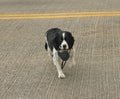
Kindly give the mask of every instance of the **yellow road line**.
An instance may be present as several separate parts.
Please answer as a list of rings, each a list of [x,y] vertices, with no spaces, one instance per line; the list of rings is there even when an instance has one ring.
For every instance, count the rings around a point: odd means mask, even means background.
[[[54,13],[40,14],[0,14],[0,20],[4,20],[7,19],[5,20],[18,19],[42,19],[57,18],[72,18],[87,17],[97,17],[112,16],[120,16],[120,11],[114,11],[112,12],[73,12],[59,13]]]
[[[96,15],[101,14],[106,14],[104,15],[109,14],[120,14],[120,11],[114,11],[112,12],[73,12],[59,13],[54,13],[40,14],[0,14],[0,17],[5,16],[43,16],[56,15],[94,15],[98,14]]]

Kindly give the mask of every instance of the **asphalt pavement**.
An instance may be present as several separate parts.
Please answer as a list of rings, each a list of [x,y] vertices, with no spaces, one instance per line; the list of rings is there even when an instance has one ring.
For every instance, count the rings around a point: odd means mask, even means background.
[[[120,1],[118,0],[0,0],[0,99],[120,99]],[[75,38],[75,47],[76,51],[75,55],[76,65],[70,68],[67,63],[64,69],[64,72],[67,78],[63,79],[59,79],[57,76],[57,71],[55,66],[53,65],[52,58],[50,58],[44,48],[44,41],[45,33],[49,28],[57,27],[67,31],[71,31]],[[78,17],[77,12],[81,12],[85,13],[83,17]],[[44,14],[50,14],[41,18],[40,17]],[[93,17],[89,12],[95,12]],[[52,18],[50,13],[55,14]],[[106,12],[104,13],[96,14],[98,12]],[[108,11],[109,15],[104,16]],[[56,17],[62,15],[66,17]],[[67,15],[69,13],[74,13],[74,14]],[[76,17],[69,17],[73,15]],[[113,15],[114,12],[118,13]],[[8,19],[4,19],[5,16]],[[39,14],[39,17],[36,15]],[[35,14],[35,16],[32,15]]]

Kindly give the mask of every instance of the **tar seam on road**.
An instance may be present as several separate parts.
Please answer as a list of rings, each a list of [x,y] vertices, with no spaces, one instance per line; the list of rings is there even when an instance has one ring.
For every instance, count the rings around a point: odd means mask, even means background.
[[[25,19],[48,19],[63,18],[73,18],[88,17],[105,17],[116,16],[120,16],[120,11],[112,11],[110,12],[70,12],[58,13],[54,13],[40,14],[0,14],[0,20],[10,20]]]

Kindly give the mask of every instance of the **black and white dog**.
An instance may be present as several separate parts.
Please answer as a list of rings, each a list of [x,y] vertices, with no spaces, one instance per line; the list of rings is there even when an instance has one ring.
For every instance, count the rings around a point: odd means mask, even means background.
[[[68,59],[70,60],[71,64],[69,64],[70,66],[75,65],[74,54],[75,50],[73,44],[74,46],[74,38],[70,32],[66,31],[62,31],[61,29],[57,28],[51,28],[53,29],[49,29],[46,33],[45,42],[45,48],[48,52],[51,57],[52,55],[54,66],[55,64],[58,72],[58,77],[61,78],[65,78],[65,76],[62,70],[65,64]]]

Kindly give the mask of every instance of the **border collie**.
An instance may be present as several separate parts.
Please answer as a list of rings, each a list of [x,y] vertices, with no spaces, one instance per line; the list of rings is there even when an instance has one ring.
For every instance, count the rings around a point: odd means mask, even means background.
[[[70,66],[75,65],[74,55],[75,53],[74,44],[74,40],[75,42],[74,38],[70,32],[66,31],[62,31],[61,29],[57,28],[51,28],[53,29],[49,29],[46,33],[45,42],[45,48],[48,52],[49,56],[52,56],[54,65],[56,66],[58,73],[58,78],[65,78],[65,74],[63,72],[63,67],[64,67],[67,60],[68,60],[72,63],[69,64]]]

